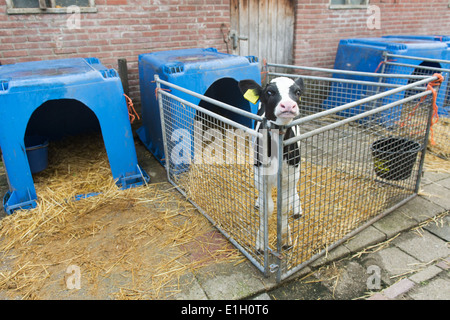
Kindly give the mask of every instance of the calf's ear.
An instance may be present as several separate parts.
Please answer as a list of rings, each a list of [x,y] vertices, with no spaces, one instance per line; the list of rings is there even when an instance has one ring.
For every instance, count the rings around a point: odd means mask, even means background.
[[[245,99],[246,99],[254,104],[259,100],[260,95],[262,91],[262,87],[257,83],[253,80],[243,80],[238,83],[239,88]]]
[[[295,82],[299,87],[302,93],[304,90],[304,83],[302,78],[297,78],[295,81]]]

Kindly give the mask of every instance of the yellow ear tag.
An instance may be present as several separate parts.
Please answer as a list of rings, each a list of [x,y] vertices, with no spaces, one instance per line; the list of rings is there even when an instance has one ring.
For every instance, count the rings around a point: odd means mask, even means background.
[[[259,98],[259,96],[255,94],[255,90],[253,89],[248,89],[244,95],[244,98],[253,103],[255,105]]]

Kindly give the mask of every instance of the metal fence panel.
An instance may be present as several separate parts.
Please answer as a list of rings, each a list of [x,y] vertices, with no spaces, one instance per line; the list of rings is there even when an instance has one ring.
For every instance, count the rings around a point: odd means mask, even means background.
[[[280,155],[292,144],[300,147],[300,165],[296,168],[285,165],[281,156],[275,170],[270,160],[262,173],[256,170],[254,164],[255,157],[266,160],[269,146],[255,152],[254,139],[265,139],[267,132],[265,122],[252,116],[256,123],[261,122],[262,131],[258,132],[190,103],[162,90],[158,90],[166,159],[166,167],[169,180],[260,270],[267,275],[277,270],[278,282],[287,277],[394,208],[407,201],[417,193],[424,152],[432,112],[430,91],[426,91],[426,84],[435,78],[422,77],[408,87],[393,84],[375,83],[361,85],[361,81],[349,82],[345,79],[332,78],[327,70],[318,70],[315,75],[302,75],[306,89],[300,107],[303,111],[302,116],[290,125],[297,130],[297,137],[284,141],[283,133],[286,128],[277,128],[271,123],[270,134]],[[404,92],[410,88],[417,89],[419,93],[405,98]],[[351,84],[352,100],[341,89]],[[273,190],[268,190],[269,178],[278,182]],[[274,215],[268,212],[273,201]],[[331,108],[328,101],[339,106]],[[398,149],[407,155],[397,155]],[[169,84],[157,79],[157,83]]]
[[[428,135],[429,120],[431,119],[430,106],[430,96],[420,103],[421,96],[403,105],[401,113],[394,106],[384,111],[382,116],[376,113],[368,116],[359,116],[352,120],[339,121],[334,114],[316,120],[316,130],[313,123],[298,127],[303,137],[296,142],[300,147],[300,180],[298,185],[281,184],[283,189],[278,195],[279,211],[288,218],[280,219],[280,223],[288,223],[280,229],[286,231],[277,247],[281,254],[279,279],[283,279],[302,267],[309,261],[329,250],[330,246],[347,238],[354,231],[398,204],[410,199],[417,191],[423,159],[424,148]],[[293,202],[284,188],[294,189],[300,196],[303,215],[297,219],[293,219],[291,207],[284,204]],[[280,171],[280,180],[296,174],[297,169],[290,167]],[[396,119],[394,125],[388,124],[392,119]],[[326,125],[327,121],[337,125]],[[318,123],[321,119],[325,124]],[[380,119],[386,120],[385,124]]]
[[[255,181],[253,169],[254,153],[252,141],[263,135],[259,133],[179,98],[165,91],[159,91],[159,100],[165,149],[165,161],[169,181],[190,201],[237,247],[247,256],[251,262],[263,272],[267,274],[268,266],[268,253],[266,249],[261,252],[256,251],[258,241],[263,241],[262,248],[267,248],[264,242],[267,223],[255,207],[255,200],[258,196],[257,185],[264,191],[264,176]],[[263,234],[258,234],[262,227]]]

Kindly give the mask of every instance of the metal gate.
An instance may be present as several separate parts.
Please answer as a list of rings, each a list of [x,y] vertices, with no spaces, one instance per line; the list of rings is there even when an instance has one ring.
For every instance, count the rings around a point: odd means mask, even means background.
[[[302,75],[269,73],[271,77],[276,76],[303,77],[306,89],[300,107],[304,114],[289,125],[297,130],[297,136],[284,141],[285,127],[276,127],[260,117],[156,78],[165,150],[165,164],[169,180],[191,202],[260,270],[266,275],[276,272],[278,282],[286,278],[416,195],[418,190],[432,113],[432,92],[425,87],[437,77],[416,77],[396,75],[381,75],[387,77],[414,78],[415,82],[403,86],[390,83],[348,80],[334,77],[336,73],[347,71],[277,65],[269,65],[273,67],[289,68]],[[254,175],[253,159],[257,156],[267,160],[268,145],[254,153],[253,140],[264,137],[269,130],[275,138],[273,152],[283,153],[289,145],[298,144],[300,148],[300,166],[296,169],[286,166],[280,156],[275,170],[270,171],[274,163],[266,162],[269,171],[261,175]],[[174,90],[189,94],[260,124],[261,130],[255,130],[179,98],[168,90]],[[268,181],[271,177],[277,179],[277,187],[268,191]],[[269,196],[276,204],[273,214],[269,214]],[[405,97],[405,92],[411,89],[418,90],[415,94]],[[365,77],[377,77],[381,74],[364,73]],[[301,211],[301,217],[292,215]],[[341,116],[350,111],[351,116]]]
[[[169,92],[173,90],[194,96],[205,102],[254,121],[262,122],[263,118],[259,116],[169,83],[156,77],[165,152],[165,165],[169,181],[232,243],[261,271],[267,274],[268,266],[268,253],[266,249],[262,254],[255,252],[255,245],[260,222],[259,216],[254,203],[257,196],[252,168],[254,156],[252,141],[257,138],[262,138],[263,134],[202,107],[184,100]]]

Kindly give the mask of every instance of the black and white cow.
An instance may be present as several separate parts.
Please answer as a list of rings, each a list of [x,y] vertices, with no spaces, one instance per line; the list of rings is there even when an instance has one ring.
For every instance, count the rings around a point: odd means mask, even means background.
[[[283,247],[289,247],[293,244],[288,224],[288,214],[292,209],[294,218],[299,218],[302,214],[300,199],[297,190],[297,186],[300,174],[299,170],[300,156],[299,144],[295,143],[284,147],[283,154],[283,166],[275,171],[269,172],[263,165],[262,159],[259,158],[261,153],[256,151],[254,171],[255,185],[259,193],[258,198],[255,205],[260,212],[260,225],[257,237],[256,246],[257,251],[261,252],[264,251],[264,241],[263,210],[264,200],[268,200],[268,213],[270,217],[274,210],[274,203],[271,196],[271,189],[277,185],[277,178],[278,170],[283,170],[282,178],[282,231]],[[281,126],[288,125],[295,117],[299,115],[299,102],[304,87],[302,79],[293,80],[286,77],[279,77],[272,80],[266,86],[262,87],[253,80],[243,80],[239,82],[239,87],[245,98],[254,103],[260,100],[258,114],[268,120],[269,125],[273,124]],[[276,154],[272,155],[270,147],[273,139],[278,139],[274,135],[269,133],[267,142],[269,162],[278,162]],[[264,174],[268,175],[268,194],[267,199],[263,199],[263,186],[261,178]],[[295,133],[292,128],[288,128],[284,134],[284,140],[294,137]],[[262,140],[256,139],[256,150],[261,151]]]

